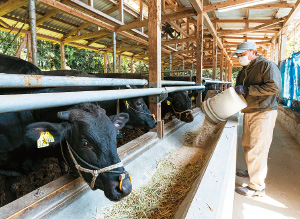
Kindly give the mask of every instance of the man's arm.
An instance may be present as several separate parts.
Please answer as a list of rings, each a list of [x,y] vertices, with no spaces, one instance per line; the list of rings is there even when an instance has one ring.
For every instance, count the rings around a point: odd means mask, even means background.
[[[281,76],[280,72],[278,68],[275,64],[271,62],[265,70],[262,75],[263,79],[263,84],[259,85],[252,85],[248,87],[249,92],[248,94],[252,96],[261,96],[270,95],[279,94],[280,91],[282,87],[281,82],[282,84]]]

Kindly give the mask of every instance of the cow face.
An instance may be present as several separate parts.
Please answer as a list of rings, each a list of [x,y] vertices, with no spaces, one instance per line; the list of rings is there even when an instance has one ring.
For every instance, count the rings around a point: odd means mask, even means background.
[[[81,104],[67,111],[59,112],[58,117],[67,121],[59,124],[42,122],[27,126],[28,137],[36,139],[40,132],[49,131],[57,142],[58,141],[67,142],[71,148],[73,156],[78,164],[82,167],[91,170],[101,169],[116,164],[120,162],[117,152],[116,145],[116,132],[123,127],[128,120],[128,114],[124,113],[114,116],[112,121],[107,117],[104,110],[95,104]],[[90,173],[76,169],[74,161],[71,157],[71,152],[64,146],[64,156],[73,173],[81,174],[84,179],[94,189],[100,189],[104,191],[106,197],[113,201],[117,201],[126,196],[131,192],[132,186],[128,177],[123,180],[120,188],[119,174],[126,173],[123,166],[115,168],[113,170],[102,173],[97,176],[93,187],[92,185],[93,175]]]
[[[176,117],[182,121],[187,122],[187,123],[192,122],[194,118],[191,111],[191,101],[190,97],[194,97],[194,98],[199,94],[196,92],[191,93],[193,94],[187,95],[189,94],[185,91],[178,91],[180,92],[170,93],[169,92],[169,97],[165,100],[171,107],[172,112],[176,115]]]
[[[153,116],[144,101],[142,97],[137,97],[139,98],[133,98],[127,99],[122,101],[121,111],[129,114],[130,119],[126,125],[126,126],[129,125],[135,127],[142,127],[148,130],[156,127],[156,122]]]

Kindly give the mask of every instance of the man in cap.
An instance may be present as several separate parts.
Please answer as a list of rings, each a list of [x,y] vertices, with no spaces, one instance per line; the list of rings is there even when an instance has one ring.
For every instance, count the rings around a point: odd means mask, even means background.
[[[241,111],[244,113],[243,126],[242,144],[244,148],[247,170],[241,171],[237,171],[237,176],[244,177],[249,177],[250,181],[247,187],[237,187],[236,192],[242,195],[249,196],[264,196],[265,192],[265,180],[267,173],[267,162],[269,149],[272,141],[274,127],[277,115],[278,103],[278,95],[281,89],[281,77],[279,69],[274,62],[270,61],[262,56],[257,56],[256,44],[253,42],[245,42],[240,44],[239,44],[236,51],[232,53],[232,56],[237,55],[239,62],[243,67],[237,76],[235,89],[237,93],[244,96],[247,103],[247,107]]]

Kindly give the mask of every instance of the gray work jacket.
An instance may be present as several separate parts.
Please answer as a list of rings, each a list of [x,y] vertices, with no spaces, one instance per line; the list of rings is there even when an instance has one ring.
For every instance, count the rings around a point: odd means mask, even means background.
[[[260,111],[266,111],[278,109],[278,95],[281,90],[282,86],[281,74],[278,68],[275,63],[267,59],[262,56],[260,56],[253,60],[248,66],[244,66],[242,70],[238,73],[236,81],[236,85],[242,85],[248,87],[248,92],[244,96],[248,106],[241,111],[245,113],[250,113]]]

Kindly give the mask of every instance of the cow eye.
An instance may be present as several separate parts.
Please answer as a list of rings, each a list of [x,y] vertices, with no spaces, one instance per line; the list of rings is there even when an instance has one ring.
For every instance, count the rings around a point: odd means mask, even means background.
[[[83,146],[88,146],[88,141],[84,139],[83,140]]]

